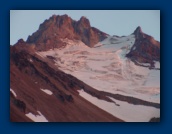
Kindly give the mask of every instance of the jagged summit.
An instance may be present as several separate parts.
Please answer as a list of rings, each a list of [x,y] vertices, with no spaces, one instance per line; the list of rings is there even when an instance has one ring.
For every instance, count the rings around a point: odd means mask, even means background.
[[[131,35],[125,36],[110,36],[91,26],[89,19],[83,16],[78,20],[74,20],[67,15],[53,15],[43,22],[35,33],[28,37],[27,41],[21,39],[14,45],[10,47],[10,120],[14,122],[29,122],[33,121],[38,122],[42,121],[47,122],[104,122],[112,121],[141,122],[153,121],[151,119],[159,119],[160,115],[160,43],[151,36],[146,34],[142,31],[141,27],[137,27],[135,31]]]
[[[141,27],[139,26],[138,26],[133,33],[134,34],[136,38],[144,38],[144,34]]]
[[[130,51],[126,56],[129,58],[138,65],[141,65],[142,63],[146,63],[150,64],[150,68],[154,68],[154,65],[156,61],[159,61],[160,63],[160,42],[156,41],[152,36],[145,34],[142,30],[140,26],[138,26],[134,32],[133,34],[135,35],[135,42]]]
[[[84,27],[89,27],[87,28],[91,27],[90,22],[85,16],[82,16],[78,22],[82,25],[84,25]]]
[[[140,26],[138,26],[134,32],[134,34],[141,33],[143,33],[142,30]]]
[[[54,15],[56,14],[52,15],[49,19],[45,20],[48,21],[54,20],[52,21],[58,21],[59,19],[64,20],[71,19],[71,20],[73,19],[66,14],[62,15]]]
[[[21,44],[21,45],[25,43],[25,42],[22,38],[18,40],[16,44]]]
[[[46,20],[40,25],[38,30],[30,36],[28,38],[26,42],[28,43],[32,43],[36,44],[37,51],[38,50],[46,50],[51,49],[55,47],[57,48],[62,46],[65,45],[61,40],[67,38],[73,40],[79,40],[86,44],[87,46],[92,47],[97,43],[107,38],[107,34],[93,27],[92,28],[89,21],[86,17],[82,16],[78,21],[72,19],[72,18],[65,14],[66,15],[53,15],[47,20]]]

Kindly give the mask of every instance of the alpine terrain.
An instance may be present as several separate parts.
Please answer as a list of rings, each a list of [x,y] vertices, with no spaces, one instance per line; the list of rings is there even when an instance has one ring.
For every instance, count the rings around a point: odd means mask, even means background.
[[[130,35],[126,36],[109,35],[92,26],[86,17],[81,17],[79,21],[74,20],[67,15],[53,15],[42,23],[37,31],[28,37],[26,41],[19,39],[17,43],[10,47],[10,120],[13,122],[160,122],[160,42],[156,41],[153,37],[143,32],[139,26]]]

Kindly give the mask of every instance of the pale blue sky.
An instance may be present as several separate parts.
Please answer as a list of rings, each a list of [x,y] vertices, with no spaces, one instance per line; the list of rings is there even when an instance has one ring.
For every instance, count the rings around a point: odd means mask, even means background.
[[[131,34],[135,30],[137,26],[141,26],[143,32],[148,34],[154,37],[156,40],[160,41],[160,10],[11,10],[10,13],[10,43],[11,45],[15,44],[18,40],[18,39],[22,38],[26,41],[27,37],[37,30],[40,24],[46,19],[47,19],[54,14],[58,15],[62,15],[66,14],[70,16],[71,18],[75,20],[79,20],[81,16],[85,16],[90,20],[91,26],[93,26],[111,35],[119,35],[117,36],[127,35]]]

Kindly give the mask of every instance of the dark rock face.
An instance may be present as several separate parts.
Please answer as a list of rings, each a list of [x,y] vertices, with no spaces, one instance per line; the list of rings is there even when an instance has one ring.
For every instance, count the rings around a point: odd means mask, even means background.
[[[141,28],[139,27],[137,27],[137,28],[134,32],[133,34],[135,35],[135,39],[136,39],[134,44],[131,49],[131,50],[126,56],[129,58],[138,65],[140,64],[138,63],[148,63],[151,65],[148,67],[153,68],[154,68],[154,63],[155,61],[159,61],[160,63],[160,42],[159,42],[155,40],[154,39],[154,38],[142,32]]]
[[[19,51],[26,51],[30,53],[34,53],[35,51],[35,45],[34,44],[30,44],[26,43],[23,39],[19,39],[17,43],[13,45],[16,47],[12,47],[11,45],[10,50],[14,51],[13,52],[13,54],[17,53]]]
[[[149,122],[160,122],[160,118],[154,118],[156,117],[152,118],[151,119]]]
[[[35,45],[36,43],[36,49],[42,51],[40,50],[45,50],[62,47],[66,44],[59,39],[64,39],[66,38],[71,39],[80,40],[86,44],[87,46],[92,47],[97,43],[107,38],[107,34],[93,27],[91,27],[89,20],[85,17],[81,17],[79,21],[72,20],[68,15],[61,15],[63,16],[56,15],[58,16],[54,15],[47,20],[46,20],[40,25],[38,30],[30,36],[28,38],[26,42],[30,44],[34,43]]]
[[[12,102],[21,112],[25,113],[26,111],[26,104],[22,101],[18,99],[17,100],[11,92],[10,93],[10,97]]]

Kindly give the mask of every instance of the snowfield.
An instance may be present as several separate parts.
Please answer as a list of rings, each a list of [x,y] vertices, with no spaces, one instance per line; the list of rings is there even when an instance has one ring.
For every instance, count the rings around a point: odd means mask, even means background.
[[[44,58],[47,56],[52,56],[57,60],[53,60],[60,70],[61,70],[68,74],[70,74],[81,80],[94,88],[98,90],[103,91],[109,92],[115,94],[122,94],[120,95],[130,96],[151,102],[160,103],[160,70],[151,70],[148,68],[135,65],[131,60],[124,56],[129,52],[133,45],[135,41],[134,35],[130,35],[125,37],[110,36],[103,41],[96,44],[94,48],[90,48],[80,41],[74,41],[66,39],[61,40],[69,44],[64,48],[58,49],[41,52],[37,52],[37,54]],[[124,108],[123,111],[131,109],[133,110],[133,116],[137,113],[139,109],[142,109],[146,112],[139,115],[144,117],[133,118],[130,114],[128,118],[123,115],[119,115],[119,118],[129,121],[148,121],[152,117],[160,115],[160,110],[151,107],[141,106],[137,106],[115,100],[116,101],[122,104]],[[117,114],[115,111],[119,111],[120,114],[120,107],[116,108],[114,104],[114,114],[112,114],[112,110],[105,110],[113,115]],[[155,63],[156,68],[160,69],[159,61]],[[99,107],[104,107],[105,103],[99,104],[103,105]],[[99,105],[96,102],[95,105]],[[144,120],[141,118],[145,118]]]
[[[31,113],[26,114],[26,116],[35,122],[48,122],[48,120],[42,115],[40,111],[36,111],[40,114],[39,115],[35,115]]]

